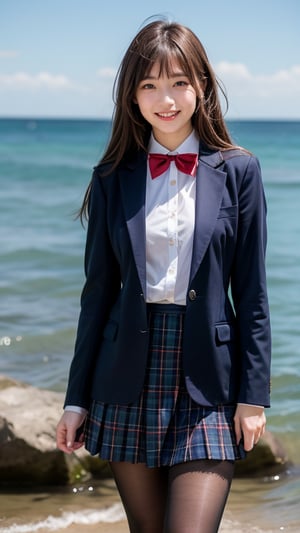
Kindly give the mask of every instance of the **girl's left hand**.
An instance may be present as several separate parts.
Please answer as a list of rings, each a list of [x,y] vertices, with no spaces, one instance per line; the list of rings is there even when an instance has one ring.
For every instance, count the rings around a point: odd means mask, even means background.
[[[243,443],[245,451],[250,451],[256,445],[260,438],[264,434],[266,423],[266,419],[264,411],[264,407],[259,407],[251,405],[238,404],[236,410],[234,418],[235,431],[237,442],[238,444],[243,437]]]

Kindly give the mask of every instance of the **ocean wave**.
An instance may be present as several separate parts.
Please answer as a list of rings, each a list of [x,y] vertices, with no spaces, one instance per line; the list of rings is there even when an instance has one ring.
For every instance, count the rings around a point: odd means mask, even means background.
[[[8,527],[0,528],[0,533],[34,533],[42,530],[55,531],[67,528],[72,525],[94,525],[100,523],[114,523],[125,519],[125,514],[121,504],[117,503],[110,507],[96,511],[94,510],[88,510],[72,512],[65,512],[60,516],[55,517],[51,515],[45,519],[40,521],[23,524],[14,524]]]

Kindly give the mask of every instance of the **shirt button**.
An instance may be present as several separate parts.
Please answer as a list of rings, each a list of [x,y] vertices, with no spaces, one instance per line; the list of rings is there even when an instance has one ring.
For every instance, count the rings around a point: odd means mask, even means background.
[[[192,290],[189,291],[188,295],[190,300],[192,301],[196,299],[197,295],[196,291],[192,289]]]
[[[175,181],[174,179],[170,181],[170,184],[174,186],[175,184],[176,186],[176,179]]]
[[[169,239],[169,245],[172,246],[173,246],[175,242],[174,239],[170,238],[172,239]]]

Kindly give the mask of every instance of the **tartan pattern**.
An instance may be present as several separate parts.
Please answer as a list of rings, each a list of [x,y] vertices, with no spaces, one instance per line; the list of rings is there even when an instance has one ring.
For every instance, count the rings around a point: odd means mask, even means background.
[[[233,426],[234,406],[203,407],[193,401],[186,390],[182,370],[182,336],[184,312],[179,306],[149,305],[150,345],[148,363],[143,390],[137,402],[129,405],[112,405],[94,401],[88,414],[85,429],[85,446],[92,455],[99,454],[101,458],[110,461],[127,461],[133,463],[145,463],[150,467],[171,466],[178,463],[200,459],[233,460],[245,458],[243,447],[236,444]]]

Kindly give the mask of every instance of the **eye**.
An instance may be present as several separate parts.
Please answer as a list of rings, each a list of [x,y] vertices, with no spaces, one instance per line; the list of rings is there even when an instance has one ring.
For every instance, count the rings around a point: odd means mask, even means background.
[[[154,88],[154,84],[150,83],[146,83],[142,84],[140,88],[142,89],[146,89],[147,90],[152,89]]]
[[[179,86],[179,87],[183,86],[187,86],[188,84],[188,82],[183,80],[180,80],[176,82],[175,85],[175,86]]]

